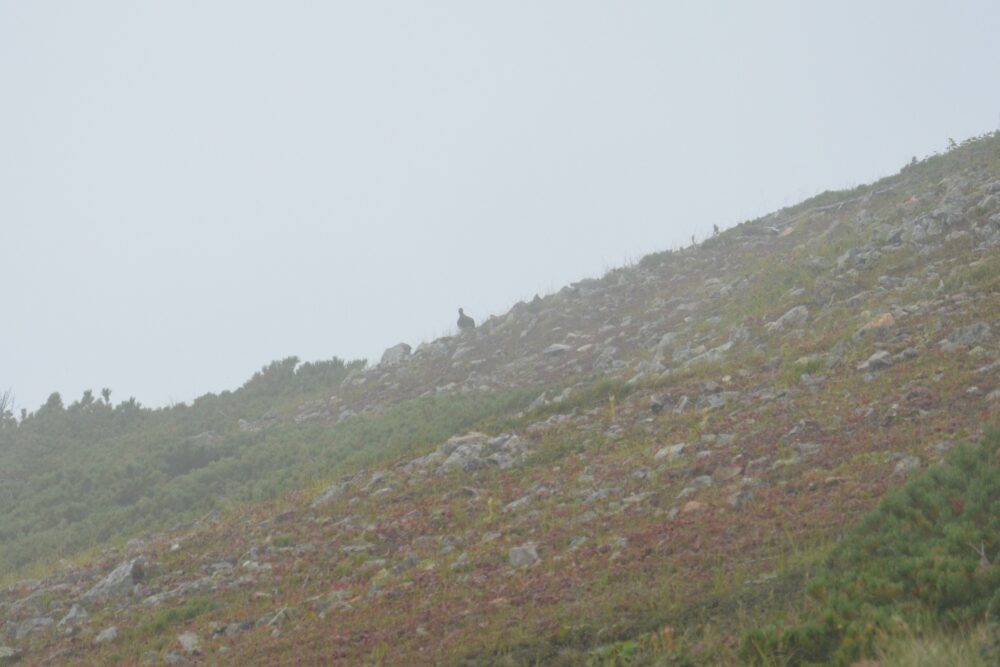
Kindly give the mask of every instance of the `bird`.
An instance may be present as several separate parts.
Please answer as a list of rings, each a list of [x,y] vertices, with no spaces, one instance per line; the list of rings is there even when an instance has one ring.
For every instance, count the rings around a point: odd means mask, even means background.
[[[474,329],[476,325],[474,319],[464,313],[463,307],[458,309],[459,314],[458,325],[459,330],[463,332]]]

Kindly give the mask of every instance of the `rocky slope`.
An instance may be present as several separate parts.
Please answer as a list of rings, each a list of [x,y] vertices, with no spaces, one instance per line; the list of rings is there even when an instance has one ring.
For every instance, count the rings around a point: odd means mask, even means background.
[[[958,440],[977,436],[1000,408],[1000,138],[993,135],[908,167],[895,176],[849,192],[831,193],[733,228],[684,251],[660,253],[491,317],[474,331],[421,345],[390,348],[379,365],[350,374],[334,397],[238,424],[249,432],[285,422],[335,423],[378,416],[385,408],[419,396],[488,393],[537,386],[538,396],[528,409],[498,416],[427,451],[256,506],[230,508],[168,533],[146,535],[45,576],[0,589],[0,661],[33,664],[580,664],[616,640],[639,637],[655,642],[664,660],[683,653],[700,664],[733,662],[732,648],[741,627],[800,604],[800,579],[859,517],[916,469],[932,464]]]

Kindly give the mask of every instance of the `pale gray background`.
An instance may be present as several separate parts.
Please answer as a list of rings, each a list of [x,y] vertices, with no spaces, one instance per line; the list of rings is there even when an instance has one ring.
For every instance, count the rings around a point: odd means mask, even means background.
[[[156,406],[239,385],[264,363],[283,356],[377,358],[384,347],[404,340],[414,345],[453,329],[459,304],[479,320],[518,301],[698,237],[829,189],[853,186],[894,172],[912,157],[945,149],[947,141],[995,130],[1000,116],[1000,2],[544,2],[246,2],[40,2],[0,1],[0,261],[4,279],[0,383],[32,411],[55,389],[69,402],[90,386]]]

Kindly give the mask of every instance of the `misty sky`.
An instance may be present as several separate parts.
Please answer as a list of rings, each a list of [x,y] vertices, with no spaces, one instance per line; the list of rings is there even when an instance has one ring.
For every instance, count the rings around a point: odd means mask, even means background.
[[[856,185],[895,172],[909,159],[945,149],[947,142],[995,130],[1000,118],[1000,2],[795,2],[247,2],[36,2],[0,0],[0,262],[5,280],[0,356],[0,388],[13,388],[18,406],[35,410],[53,390],[70,403],[87,388],[111,387],[113,402],[134,396],[146,405],[163,405],[238,386],[263,364],[281,357],[378,359],[383,349],[402,340],[414,345],[452,331],[460,304],[477,319],[506,311],[513,303],[708,234],[823,191]]]

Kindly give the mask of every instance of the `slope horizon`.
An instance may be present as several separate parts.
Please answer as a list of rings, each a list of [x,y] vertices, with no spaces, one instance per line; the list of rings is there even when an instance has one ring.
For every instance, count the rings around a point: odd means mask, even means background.
[[[186,396],[167,395],[153,398],[104,384],[85,383],[69,391],[57,388],[37,395],[34,400],[35,409],[41,407],[52,393],[58,393],[67,404],[89,390],[96,394],[106,386],[111,389],[116,400],[135,400],[145,407],[155,408],[167,408],[190,404],[200,398],[233,391],[248,382],[253,374],[272,363],[293,357],[304,363],[339,359],[349,363],[364,362],[370,366],[377,363],[383,351],[393,345],[404,342],[416,349],[419,345],[456,334],[457,328],[451,320],[457,319],[457,304],[454,315],[445,312],[447,323],[436,329],[426,326],[409,336],[398,336],[377,332],[365,332],[367,338],[381,340],[363,350],[341,351],[325,356],[323,352],[290,350],[273,354],[269,361],[254,369],[242,371],[242,380],[237,377],[211,382],[202,377],[197,383],[208,388]],[[690,240],[679,242],[675,239],[671,244],[653,249],[647,249],[634,256],[621,258],[615,264],[602,259],[601,267],[583,271],[559,284],[553,283],[529,293],[523,292],[518,296],[504,295],[488,303],[477,304],[483,307],[482,313],[463,303],[467,313],[473,315],[478,324],[492,317],[501,317],[519,302],[528,301],[536,295],[545,296],[554,294],[564,287],[578,281],[601,277],[615,270],[634,265],[649,255],[667,251],[675,251],[690,246]],[[839,192],[877,183],[894,175],[910,162],[898,159],[895,166],[884,166],[866,180],[847,178],[840,184],[816,189],[809,194],[787,193],[779,197],[781,203],[776,207],[753,211],[744,218],[716,224],[721,232],[747,221],[760,220],[800,205],[824,194]],[[930,149],[920,157],[915,154],[909,159],[922,162],[947,150],[950,141],[961,143],[988,135],[993,131],[968,134],[960,140],[949,138],[940,141],[941,150]],[[16,417],[22,408],[29,413],[35,411],[26,404],[33,399],[23,400],[15,385],[0,388],[9,391]],[[711,237],[713,229],[710,224],[695,237],[696,244]]]
[[[0,657],[32,664],[279,664],[665,667],[669,665],[851,665],[870,657],[889,667],[918,664],[988,664],[997,657],[995,609],[1000,573],[995,515],[1000,485],[1000,131],[972,138],[874,183],[819,195],[677,251],[663,251],[511,309],[507,314],[414,350],[397,350],[378,365],[274,361],[237,390],[158,410],[91,399],[47,406],[20,423],[0,415],[0,491],[9,509],[0,518]],[[934,650],[979,658],[912,660]]]

